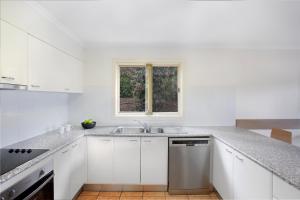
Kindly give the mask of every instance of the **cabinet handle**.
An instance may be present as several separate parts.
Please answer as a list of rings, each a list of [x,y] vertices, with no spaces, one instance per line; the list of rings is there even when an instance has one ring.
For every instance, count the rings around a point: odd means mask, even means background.
[[[236,158],[242,162],[244,161],[244,160],[236,155]]]
[[[65,91],[69,91],[70,89],[69,88],[65,88]]]
[[[31,85],[31,87],[36,88],[40,88],[40,85]]]
[[[130,139],[127,141],[137,142],[137,140],[135,139]]]
[[[111,139],[102,139],[102,141],[106,141],[107,142],[111,141]]]
[[[69,150],[70,149],[63,151],[62,154],[64,154],[68,152]]]
[[[232,151],[231,151],[227,149],[226,150],[227,152],[231,154],[232,154]]]
[[[14,77],[10,77],[2,76],[1,78],[9,80],[15,80],[15,78]]]
[[[149,143],[153,141],[150,140],[144,140],[144,142]]]

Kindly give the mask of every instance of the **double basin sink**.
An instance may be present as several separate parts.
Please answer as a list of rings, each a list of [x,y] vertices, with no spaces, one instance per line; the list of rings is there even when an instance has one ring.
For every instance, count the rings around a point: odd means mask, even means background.
[[[164,128],[160,127],[151,127],[147,128],[141,127],[131,127],[122,126],[118,127],[111,132],[113,134],[151,134],[187,134],[186,130],[185,130],[180,127],[168,127]]]
[[[148,128],[138,127],[117,127],[116,129],[111,132],[114,134],[153,134],[164,133],[164,129],[163,128],[155,127]]]

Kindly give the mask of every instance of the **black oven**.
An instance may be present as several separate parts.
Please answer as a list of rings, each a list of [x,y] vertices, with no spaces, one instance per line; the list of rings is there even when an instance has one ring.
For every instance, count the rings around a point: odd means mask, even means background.
[[[43,166],[45,167],[40,168],[24,178],[19,181],[1,193],[0,198],[2,200],[54,200],[54,175],[51,162],[50,164]]]

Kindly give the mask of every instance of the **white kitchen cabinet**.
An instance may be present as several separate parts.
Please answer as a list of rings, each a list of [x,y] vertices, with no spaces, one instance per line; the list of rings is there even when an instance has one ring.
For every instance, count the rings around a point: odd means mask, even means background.
[[[257,199],[272,200],[272,173],[253,161],[247,158],[233,149],[227,145],[216,139],[214,139],[213,160],[213,184],[223,199],[233,199],[238,200]]]
[[[87,176],[86,159],[86,138],[82,138],[72,144],[71,145],[71,159],[72,159],[71,163],[70,192],[70,197],[74,197],[79,190],[86,181]]]
[[[64,58],[62,54],[57,50],[53,47],[33,37],[29,37],[29,90],[44,91],[63,92],[63,86],[62,88],[63,81],[62,79],[65,73],[63,69],[63,62]],[[64,73],[60,73],[63,71]]]
[[[86,181],[86,168],[85,137],[78,140],[59,151],[54,155],[54,200],[68,200],[72,199]]]
[[[24,32],[2,20],[0,20],[0,50],[0,73],[1,77],[0,82],[3,83],[27,85],[27,79],[28,67],[27,63],[28,57],[28,35]]]
[[[0,0],[0,18],[9,23],[34,36],[60,49],[77,58],[82,58],[82,47],[67,33],[56,23],[53,23],[52,17],[44,14],[44,10],[39,10],[39,6],[35,6],[36,2],[32,1],[32,2],[28,1]]]
[[[213,184],[223,199],[233,199],[233,154],[233,150],[221,142],[215,139],[214,138],[213,159]]]
[[[234,187],[234,200],[250,200],[257,199],[272,200],[272,173],[261,166],[254,162],[237,152],[235,152],[234,165],[234,181],[233,179]]]
[[[78,60],[70,56],[66,56],[66,58],[67,66],[66,64],[67,70],[67,77],[68,77],[67,81],[67,85],[66,87],[67,91],[71,92],[72,93],[81,93],[82,91],[82,78],[83,74],[82,67],[82,63]]]
[[[114,139],[114,143],[113,170],[114,183],[117,184],[140,184],[140,138],[138,137],[117,137],[115,138]]]
[[[167,185],[168,181],[168,138],[166,137],[145,137],[141,138],[141,184],[148,185]]]
[[[273,199],[276,200],[299,200],[300,198],[300,190],[290,185],[281,179],[276,175],[273,175]]]
[[[40,40],[33,37],[29,37],[29,90],[42,91],[74,93],[82,92],[82,66],[81,62],[59,50]]]
[[[71,199],[70,193],[70,189],[71,177],[72,176],[71,171],[71,147],[70,145],[57,152],[54,156],[54,175],[55,173],[54,180],[54,199],[57,200],[67,200]]]
[[[92,136],[88,136],[87,138],[88,168],[88,183],[91,184],[112,184],[113,182],[113,146],[114,146],[112,137],[104,137]]]

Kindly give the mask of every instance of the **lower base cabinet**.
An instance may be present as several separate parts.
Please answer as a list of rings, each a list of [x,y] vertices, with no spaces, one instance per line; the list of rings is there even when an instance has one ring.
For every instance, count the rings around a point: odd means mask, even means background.
[[[168,137],[111,137],[87,136],[88,162],[88,177],[87,184],[110,184],[133,185],[167,185],[168,153]]]
[[[166,137],[144,137],[142,138],[141,139],[141,184],[146,185],[168,185],[168,138]]]
[[[221,142],[215,139],[214,138],[213,149],[213,176],[212,181],[214,186],[222,197],[224,199],[233,199],[233,165],[234,159],[233,154],[233,150]]]
[[[234,199],[239,200],[250,200],[257,199],[272,200],[272,173],[258,164],[235,151],[234,155],[233,176],[234,176],[233,183]]]
[[[86,181],[86,150],[85,152],[86,144],[86,138],[82,138],[78,140],[59,151],[54,155],[54,200],[69,200],[73,198],[82,186]]]
[[[213,184],[223,199],[246,200],[261,199],[268,200],[272,200],[272,173],[256,163],[237,152],[225,144],[215,139],[214,138],[213,167]]]
[[[117,137],[115,138],[114,139],[114,143],[113,166],[113,179],[115,184],[140,184],[140,138],[138,137]]]
[[[70,158],[71,154],[70,150],[70,146],[67,146],[60,151],[55,154],[54,157],[54,172],[55,176],[54,177],[54,199],[57,200],[66,200],[71,199],[69,185],[70,187],[71,174],[70,170],[71,166]]]
[[[87,136],[87,156],[88,168],[87,172],[88,176],[87,181],[88,184],[113,184],[113,146],[114,148],[113,141],[113,137],[111,137]]]
[[[273,175],[273,199],[276,200],[299,200],[300,198],[300,190],[299,190],[292,186],[287,183],[278,177],[279,176]]]

